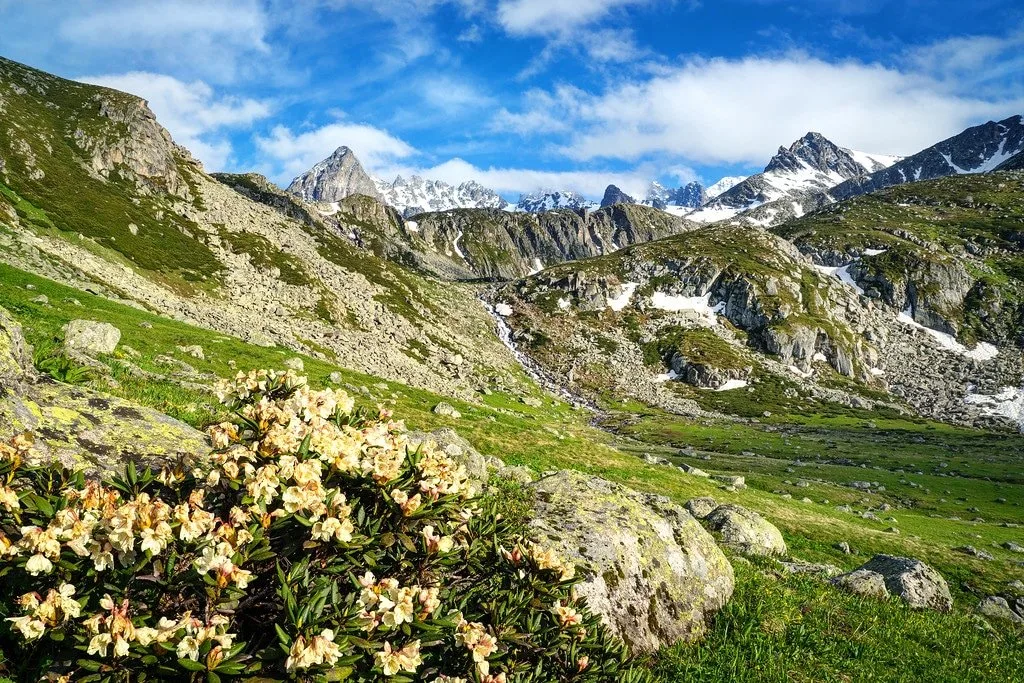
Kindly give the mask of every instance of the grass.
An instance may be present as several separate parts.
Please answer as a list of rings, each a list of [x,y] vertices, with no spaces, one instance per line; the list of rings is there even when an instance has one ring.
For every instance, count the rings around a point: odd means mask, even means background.
[[[957,681],[961,683],[1020,680],[1024,641],[1012,632],[997,637],[978,628],[976,620],[960,612],[947,615],[910,610],[898,600],[884,601],[867,600],[829,590],[813,579],[764,571],[739,563],[736,568],[738,587],[731,602],[717,615],[710,633],[700,644],[675,646],[660,655],[654,669],[662,680],[678,682],[719,681],[797,682],[844,681]]]

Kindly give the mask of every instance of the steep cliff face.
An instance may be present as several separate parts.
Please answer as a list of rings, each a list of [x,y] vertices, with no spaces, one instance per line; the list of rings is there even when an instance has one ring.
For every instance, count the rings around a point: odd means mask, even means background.
[[[592,212],[561,210],[536,214],[507,212],[494,210],[463,210],[419,215],[405,224],[406,245],[417,265],[438,275],[458,279],[512,279],[533,273],[553,264],[610,253],[626,246],[650,241],[692,229],[692,224],[649,207],[619,204]]]

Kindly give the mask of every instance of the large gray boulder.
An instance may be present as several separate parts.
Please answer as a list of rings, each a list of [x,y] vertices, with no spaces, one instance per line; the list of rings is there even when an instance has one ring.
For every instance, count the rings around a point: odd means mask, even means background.
[[[877,555],[853,572],[838,577],[832,582],[860,595],[870,594],[867,589],[859,589],[858,586],[867,586],[869,582],[877,585],[877,580],[867,575],[872,573],[880,576],[888,593],[899,597],[916,609],[932,609],[945,612],[952,608],[952,600],[947,583],[937,571],[919,560],[911,558],[882,555]]]
[[[703,519],[706,527],[720,536],[723,544],[743,554],[756,555],[786,555],[788,551],[785,541],[779,529],[755,512],[736,504],[726,504],[716,508]]]
[[[536,503],[530,528],[539,542],[554,549],[561,557],[574,563],[583,579],[577,590],[611,630],[638,651],[651,652],[681,640],[694,640],[705,632],[707,618],[721,608],[733,593],[734,581],[732,567],[709,533],[683,508],[659,496],[641,493],[596,477],[573,471],[562,471],[531,484]]]
[[[196,459],[209,453],[208,441],[205,435],[178,421],[151,409],[94,390],[62,384],[39,375],[31,364],[31,353],[18,324],[0,307],[0,441],[26,431],[35,435],[29,457],[33,462],[59,461],[68,466],[95,471],[118,471],[129,461],[144,464],[158,465],[183,457]]]
[[[78,352],[90,356],[113,353],[120,341],[121,333],[118,328],[108,323],[77,319],[69,322],[64,329],[64,347],[71,352]]]

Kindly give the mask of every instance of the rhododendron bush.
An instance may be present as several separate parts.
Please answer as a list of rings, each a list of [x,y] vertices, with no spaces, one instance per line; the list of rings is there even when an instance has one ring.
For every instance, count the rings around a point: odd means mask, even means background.
[[[374,415],[356,410],[345,391],[315,391],[293,373],[258,371],[221,383],[217,393],[237,418],[209,429],[214,451],[203,463],[172,463],[160,471],[128,465],[123,475],[99,480],[57,465],[27,463],[31,434],[0,446],[0,650],[6,658],[0,672],[16,680],[220,680],[225,678],[493,683],[500,681],[641,681],[646,675],[633,668],[624,649],[573,594],[574,570],[551,552],[517,537],[491,496],[478,496],[463,467],[429,443],[410,450],[402,427],[385,409]]]

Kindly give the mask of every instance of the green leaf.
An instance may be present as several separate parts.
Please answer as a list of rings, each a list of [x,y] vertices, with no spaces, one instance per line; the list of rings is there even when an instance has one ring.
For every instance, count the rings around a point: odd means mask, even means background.
[[[186,658],[179,658],[178,661],[179,666],[186,670],[195,672],[202,671],[206,671],[206,665]]]

